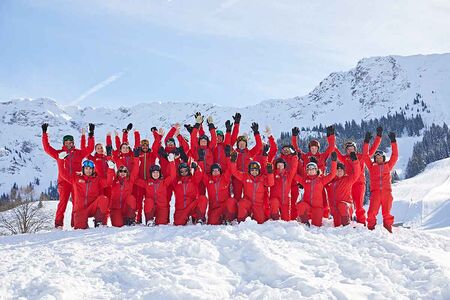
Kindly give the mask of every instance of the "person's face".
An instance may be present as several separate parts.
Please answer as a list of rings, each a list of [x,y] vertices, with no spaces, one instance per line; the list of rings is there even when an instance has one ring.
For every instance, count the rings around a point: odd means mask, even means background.
[[[95,147],[95,151],[96,153],[101,155],[104,154],[104,149],[102,144],[97,144]]]
[[[64,146],[68,149],[70,149],[74,147],[74,142],[71,140],[68,140],[64,141]]]
[[[242,150],[246,148],[247,143],[244,141],[239,141],[238,144],[238,148]]]
[[[175,143],[172,141],[168,141],[166,144],[166,146],[170,148],[175,147]]]
[[[317,146],[311,146],[310,149],[311,153],[315,155],[315,153],[316,155],[319,149]]]
[[[208,143],[207,140],[203,139],[201,139],[200,142],[200,146],[205,147],[209,144]]]
[[[283,163],[279,162],[278,164],[277,162],[276,168],[281,171],[283,171],[285,168]]]
[[[313,176],[317,175],[317,169],[315,168],[308,168],[307,171],[307,175],[309,176]]]
[[[149,148],[149,145],[146,143],[145,143],[141,145],[141,150],[144,152],[148,152]]]
[[[158,180],[160,176],[160,172],[156,170],[154,171],[152,171],[151,174],[152,178],[156,180],[157,178]]]
[[[183,177],[188,176],[189,172],[190,171],[186,168],[182,168],[181,170],[180,168],[180,175]]]
[[[355,152],[356,150],[354,146],[351,146],[346,148],[346,152],[348,155],[352,152]]]
[[[94,169],[88,166],[85,166],[83,169],[85,175],[87,176],[91,176],[93,173],[93,171]]]
[[[128,172],[126,168],[120,168],[118,171],[118,175],[122,178],[127,176]]]
[[[282,154],[285,155],[289,155],[290,153],[290,149],[288,147],[284,147],[283,149],[282,147]]]
[[[214,176],[219,176],[220,174],[220,170],[218,169],[212,169],[211,175]]]
[[[258,176],[260,171],[257,169],[250,169],[250,174],[255,177]]]
[[[345,175],[345,171],[343,169],[339,168],[337,170],[336,176],[339,178],[343,177]]]
[[[382,155],[377,155],[375,158],[376,163],[378,164],[382,164],[384,162],[383,159]]]
[[[225,138],[221,135],[218,135],[217,138],[218,143],[222,143],[224,139]]]
[[[122,153],[128,153],[130,150],[128,145],[122,145],[121,150]]]

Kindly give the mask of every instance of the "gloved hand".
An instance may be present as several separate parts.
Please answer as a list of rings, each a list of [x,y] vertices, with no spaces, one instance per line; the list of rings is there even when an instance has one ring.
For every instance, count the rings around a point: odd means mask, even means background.
[[[43,123],[41,126],[43,134],[44,133],[46,133],[49,125],[48,123]]]
[[[370,132],[366,132],[364,140],[364,143],[369,143],[372,137],[372,133]]]
[[[241,119],[241,115],[240,113],[236,113],[233,117],[234,121],[235,124],[239,124]]]
[[[394,132],[390,132],[388,135],[389,138],[391,142],[392,143],[396,142],[396,134]]]
[[[237,160],[238,155],[237,152],[233,151],[232,153],[231,151],[231,162],[236,162]]]
[[[107,156],[111,156],[112,154],[112,146],[111,145],[107,145],[106,148],[106,150]]]
[[[173,162],[175,159],[175,154],[174,153],[170,153],[169,155],[168,153],[168,158],[166,159],[170,162]]]
[[[184,126],[189,133],[191,133],[193,129],[193,127],[189,124],[184,124]]]
[[[199,159],[197,160],[201,161],[204,161],[205,157],[205,150],[200,148],[199,150],[198,148],[198,157]]]
[[[273,165],[270,163],[268,163],[266,167],[267,172],[268,174],[272,174],[273,172]]]
[[[383,129],[380,125],[378,128],[377,126],[376,133],[377,131],[377,136],[381,137],[383,132]]]
[[[113,169],[115,169],[116,165],[112,160],[108,160],[107,162],[108,168]]]
[[[94,135],[95,125],[93,123],[89,123],[89,137],[93,137]]]
[[[197,169],[198,165],[196,162],[191,162],[191,168],[195,170]]]
[[[138,147],[133,149],[133,153],[134,157],[139,157],[141,153],[141,147]]]
[[[207,123],[209,130],[215,129],[213,122],[213,120],[212,116],[208,116],[207,121]]]
[[[178,148],[177,149],[179,153],[180,157],[181,160],[187,163],[189,159],[189,158],[182,147],[180,147]]]
[[[349,158],[353,161],[356,161],[358,159],[357,156],[356,152],[351,152],[349,156],[351,157]]]
[[[311,156],[309,159],[309,161],[317,164],[318,162],[319,161],[315,158],[317,157]]]
[[[196,124],[200,124],[203,123],[204,118],[203,117],[200,112],[198,112],[195,114],[195,118]]]
[[[268,156],[268,153],[270,148],[269,144],[264,144],[263,148],[263,152],[262,155],[264,156]]]
[[[168,155],[164,148],[164,147],[161,146],[158,151],[159,156],[162,158],[167,159],[168,157]]]
[[[69,154],[65,151],[63,151],[58,154],[59,159],[65,159],[68,155]]]
[[[293,127],[292,130],[292,136],[298,136],[300,131],[298,127]]]
[[[251,126],[251,128],[253,131],[254,135],[259,134],[259,130],[258,132],[259,127],[258,123],[254,122],[253,122]]]
[[[328,137],[335,134],[335,130],[333,126],[328,126],[327,128],[326,126],[326,131],[327,137]]]
[[[127,126],[126,130],[129,132],[129,130],[130,132],[133,127],[133,124],[131,123],[130,122]]]
[[[231,147],[230,145],[226,145],[224,148],[225,154],[226,157],[230,157],[231,155]]]
[[[153,126],[152,128],[151,126],[151,132],[153,132],[157,131],[157,127]]]
[[[232,130],[232,124],[230,120],[228,120],[225,122],[226,132],[231,132]]]
[[[337,153],[333,151],[331,154],[331,160],[333,161],[337,161]]]

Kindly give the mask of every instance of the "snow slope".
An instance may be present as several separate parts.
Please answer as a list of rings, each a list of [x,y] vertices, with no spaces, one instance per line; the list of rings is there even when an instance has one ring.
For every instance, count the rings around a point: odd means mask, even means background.
[[[450,53],[438,55],[394,56],[366,58],[358,62],[356,67],[346,72],[332,73],[326,78],[308,95],[288,99],[268,100],[255,105],[238,108],[196,103],[154,102],[116,109],[85,107],[64,107],[49,99],[25,99],[0,102],[0,192],[8,192],[14,182],[24,186],[36,178],[42,181],[41,190],[47,187],[50,180],[56,180],[56,164],[42,150],[40,137],[41,131],[40,126],[44,121],[50,124],[49,132],[52,145],[60,147],[63,134],[71,134],[78,138],[81,127],[86,127],[88,122],[94,122],[97,126],[96,134],[98,142],[104,142],[106,131],[121,130],[128,122],[133,122],[136,128],[141,129],[143,138],[151,137],[149,129],[153,126],[168,128],[173,122],[193,123],[193,113],[199,111],[214,117],[216,125],[223,129],[223,123],[239,110],[243,116],[241,128],[242,132],[250,132],[250,122],[257,121],[263,127],[269,124],[277,137],[281,131],[288,131],[294,126],[310,126],[320,124],[342,123],[346,121],[376,118],[395,112],[403,112],[408,116],[420,113],[425,123],[429,126],[432,122],[441,123],[450,121],[450,109],[447,102],[450,97],[450,86],[447,81],[450,76]],[[183,135],[187,133],[183,128]]]
[[[0,237],[0,294],[5,298],[52,299],[56,298],[73,299],[93,298],[99,299],[289,299],[450,299],[450,263],[447,258],[450,253],[450,238],[421,231],[394,228],[394,234],[390,234],[381,227],[370,233],[366,228],[307,228],[295,222],[269,222],[260,226],[252,221],[235,226],[189,226],[185,227],[163,226],[151,228],[147,227],[101,228],[84,231],[60,231],[18,236]]]
[[[425,171],[412,178],[401,181],[393,186],[393,191],[394,201],[392,211],[396,218],[395,222],[403,222],[406,226],[417,227],[425,229],[430,229],[446,227],[450,226],[450,157],[430,164],[426,167]]]

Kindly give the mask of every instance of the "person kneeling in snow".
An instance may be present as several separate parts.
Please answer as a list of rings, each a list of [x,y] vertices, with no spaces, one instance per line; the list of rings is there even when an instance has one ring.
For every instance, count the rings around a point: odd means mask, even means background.
[[[233,152],[231,156],[231,167],[232,175],[243,184],[244,197],[238,201],[238,222],[243,222],[249,215],[260,224],[264,223],[266,220],[264,209],[264,200],[266,187],[270,187],[274,185],[273,165],[268,163],[266,167],[267,175],[261,174],[261,167],[258,162],[252,161],[248,164],[248,174],[237,170],[236,162],[237,158],[237,153]]]
[[[363,148],[364,159],[369,171],[370,179],[370,185],[371,191],[369,209],[367,215],[367,225],[369,230],[374,230],[377,221],[376,217],[379,211],[380,205],[382,209],[383,225],[388,231],[392,233],[392,226],[394,222],[394,217],[390,213],[393,199],[392,195],[391,178],[391,172],[398,158],[398,150],[395,133],[390,132],[388,136],[389,136],[391,143],[392,154],[389,160],[386,162],[386,155],[383,151],[377,150],[373,157],[373,163],[370,159],[369,154],[369,145],[368,141],[365,141]]]
[[[331,172],[325,176],[321,175],[318,167],[316,163],[311,162],[306,165],[306,175],[304,176],[296,175],[295,180],[301,184],[304,188],[304,193],[302,201],[297,204],[298,217],[302,223],[309,225],[309,217],[311,214],[311,224],[317,226],[321,226],[322,222],[324,202],[324,195],[323,190],[326,184],[327,184],[334,178],[336,173],[337,155],[335,152],[331,152],[331,158],[332,162],[331,167]]]
[[[82,164],[82,170],[81,174],[77,174],[71,175],[66,168],[61,174],[63,178],[72,184],[74,192],[73,199],[73,216],[74,220],[73,224],[75,229],[88,229],[88,217],[94,217],[94,223],[96,227],[103,222],[106,217],[108,207],[109,199],[102,194],[104,188],[110,186],[112,182],[114,174],[114,163],[110,161],[106,179],[97,176],[94,170],[94,162],[86,159]]]
[[[336,177],[330,182],[326,186],[329,204],[335,227],[342,225],[345,226],[350,223],[350,219],[353,213],[352,186],[358,180],[361,171],[360,164],[358,160],[356,152],[352,152],[349,154],[352,164],[351,163],[352,170],[346,171],[346,166],[342,163],[337,163],[337,168]]]

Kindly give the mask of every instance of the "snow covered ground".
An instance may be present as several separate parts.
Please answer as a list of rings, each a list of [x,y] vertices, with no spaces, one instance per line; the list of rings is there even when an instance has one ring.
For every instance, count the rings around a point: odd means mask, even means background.
[[[450,299],[450,238],[418,230],[394,228],[394,233],[390,234],[380,226],[373,233],[362,227],[333,228],[329,227],[308,228],[295,222],[269,222],[260,226],[251,221],[235,226],[196,226],[178,227],[172,226],[148,227],[100,228],[83,231],[60,231],[0,238],[0,294],[2,298],[55,299],[82,299],[86,298],[103,299],[182,299],[404,299]]]

